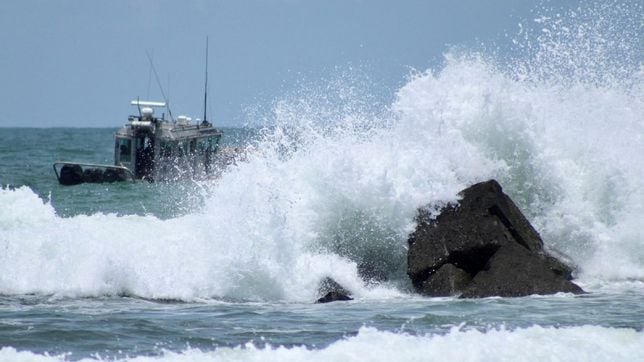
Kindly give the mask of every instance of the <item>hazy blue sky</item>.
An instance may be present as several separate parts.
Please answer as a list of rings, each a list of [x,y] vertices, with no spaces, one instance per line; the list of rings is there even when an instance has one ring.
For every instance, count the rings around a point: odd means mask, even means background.
[[[437,64],[450,45],[469,47],[484,41],[502,40],[505,33],[515,33],[519,22],[532,19],[535,15],[529,12],[537,6],[534,1],[506,0],[369,1],[365,0],[260,0],[238,1],[66,0],[1,0],[0,8],[0,126],[120,126],[133,111],[128,102],[136,97],[162,99],[155,82],[149,86],[150,72],[145,50],[150,52],[175,115],[182,113],[197,117],[202,113],[205,36],[210,37],[210,113],[218,125],[237,125],[247,121],[244,109],[268,103],[286,92],[303,79],[327,79],[337,68],[344,69],[353,66],[381,86],[380,93],[390,94],[403,83],[411,67],[422,70]],[[565,6],[574,6],[572,1],[566,1]]]

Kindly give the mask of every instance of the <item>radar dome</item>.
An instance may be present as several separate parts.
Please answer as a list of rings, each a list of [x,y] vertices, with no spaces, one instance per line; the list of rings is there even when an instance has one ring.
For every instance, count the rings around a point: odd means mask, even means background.
[[[141,108],[141,114],[143,117],[144,118],[150,118],[153,116],[154,112],[153,108],[151,107],[145,107]]]

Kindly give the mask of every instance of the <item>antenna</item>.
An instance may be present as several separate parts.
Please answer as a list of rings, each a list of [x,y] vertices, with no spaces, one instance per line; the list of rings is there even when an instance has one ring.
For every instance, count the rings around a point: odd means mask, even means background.
[[[148,59],[156,80],[161,92],[164,99],[165,105],[168,111],[169,116],[171,121],[175,122],[174,121],[169,104],[169,102],[164,92],[156,70],[149,52],[146,49],[146,55]]]
[[[205,73],[205,77],[204,98],[204,111],[203,122],[207,121],[207,105],[208,77],[208,35],[206,38],[206,54]]]
[[[152,68],[150,67],[148,71],[148,77],[147,88],[146,99],[150,99],[150,93],[152,78],[153,74],[152,73]],[[154,53],[152,50],[151,55],[152,59],[154,57]]]

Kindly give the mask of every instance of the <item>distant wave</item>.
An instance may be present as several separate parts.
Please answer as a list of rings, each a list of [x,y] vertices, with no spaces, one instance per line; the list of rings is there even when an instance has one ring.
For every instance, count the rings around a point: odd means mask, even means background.
[[[212,351],[189,349],[179,352],[164,351],[160,356],[142,356],[125,358],[121,361],[141,362],[146,361],[210,361],[215,360],[238,361],[329,361],[333,360],[356,361],[390,361],[394,360],[415,361],[451,360],[466,361],[541,361],[554,359],[558,361],[632,361],[644,359],[644,332],[630,329],[619,329],[594,326],[584,326],[560,328],[534,326],[515,330],[461,330],[456,327],[444,335],[413,335],[382,331],[372,328],[362,327],[356,336],[347,337],[321,349],[310,349],[304,346],[296,347],[273,346],[257,347],[251,342],[232,348],[218,348]],[[65,361],[65,355],[55,356],[45,356],[26,351],[19,352],[9,346],[0,349],[0,361]],[[94,359],[84,359],[80,361],[94,361]]]

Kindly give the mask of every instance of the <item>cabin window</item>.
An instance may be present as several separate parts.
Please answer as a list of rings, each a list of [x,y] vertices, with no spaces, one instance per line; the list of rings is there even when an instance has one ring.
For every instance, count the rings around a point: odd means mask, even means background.
[[[122,162],[131,162],[131,149],[132,143],[130,139],[119,139],[119,161]]]

